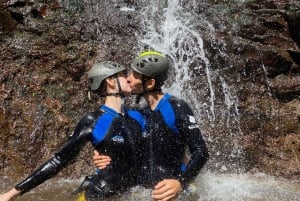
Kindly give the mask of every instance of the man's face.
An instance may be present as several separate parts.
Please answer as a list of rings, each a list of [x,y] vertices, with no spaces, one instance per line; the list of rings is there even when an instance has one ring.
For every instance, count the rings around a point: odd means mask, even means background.
[[[141,74],[134,71],[133,71],[129,72],[129,73],[127,77],[127,81],[129,85],[132,90],[131,93],[136,94],[142,93],[143,91],[143,85],[142,76]]]

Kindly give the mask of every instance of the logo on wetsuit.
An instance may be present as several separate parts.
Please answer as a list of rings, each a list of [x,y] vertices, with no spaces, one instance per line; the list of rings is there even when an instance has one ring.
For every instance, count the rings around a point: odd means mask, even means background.
[[[195,117],[194,116],[188,115],[189,119],[190,124],[191,123],[188,127],[190,129],[199,128],[199,127],[196,123]]]
[[[113,137],[112,140],[112,141],[122,143],[124,143],[124,138],[121,136],[117,135]]]

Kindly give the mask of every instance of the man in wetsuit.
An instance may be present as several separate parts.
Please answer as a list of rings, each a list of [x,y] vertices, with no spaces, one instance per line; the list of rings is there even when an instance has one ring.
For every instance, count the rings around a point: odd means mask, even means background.
[[[170,200],[176,197],[178,193],[197,175],[208,159],[208,152],[207,147],[202,137],[198,124],[197,124],[192,111],[186,102],[169,94],[164,94],[161,89],[162,86],[167,77],[170,64],[165,55],[155,51],[142,52],[132,63],[131,68],[132,70],[127,79],[131,88],[133,93],[143,96],[149,105],[139,111],[142,115],[139,121],[143,127],[141,154],[141,165],[137,171],[138,183],[146,187],[154,188],[152,192],[152,198],[156,200]],[[104,168],[106,164],[110,162],[110,159],[103,155],[94,154],[94,163],[100,168]],[[184,169],[181,168],[185,152],[187,146],[191,154],[191,158]]]
[[[6,193],[0,195],[0,201],[7,201],[32,189],[52,177],[71,162],[75,158],[86,143],[91,142],[97,151],[110,155],[114,161],[111,166],[90,178],[89,183],[86,187],[85,200],[98,200],[115,193],[118,189],[118,193],[123,188],[132,184],[131,175],[133,174],[132,170],[136,160],[134,148],[140,141],[141,132],[139,124],[133,119],[128,116],[123,114],[122,107],[122,98],[125,93],[129,93],[131,90],[127,82],[126,77],[125,68],[117,63],[108,61],[95,64],[88,73],[88,77],[91,83],[91,90],[95,91],[105,98],[105,103],[99,107],[96,111],[89,113],[82,118],[75,130],[66,143],[59,151],[55,153],[53,157],[42,165],[28,177]]]

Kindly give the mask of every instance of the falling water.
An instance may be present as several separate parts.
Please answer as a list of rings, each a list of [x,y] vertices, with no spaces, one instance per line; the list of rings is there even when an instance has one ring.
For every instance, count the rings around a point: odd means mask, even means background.
[[[141,33],[137,33],[140,49],[151,48],[162,52],[168,55],[173,62],[173,66],[169,81],[163,90],[186,100],[192,105],[200,124],[203,125],[202,131],[207,134],[207,140],[217,144],[216,139],[211,138],[209,133],[215,132],[218,130],[216,121],[220,121],[225,122],[225,127],[233,143],[226,154],[229,159],[231,164],[227,164],[219,162],[216,168],[223,170],[227,170],[229,165],[234,168],[237,173],[243,171],[243,151],[240,149],[238,141],[242,133],[239,124],[238,99],[233,88],[226,83],[226,80],[218,69],[213,70],[208,59],[205,54],[205,49],[203,40],[199,31],[199,27],[205,27],[205,31],[210,32],[212,44],[214,43],[214,29],[212,25],[204,19],[197,19],[189,12],[181,6],[181,1],[177,0],[161,1],[151,1],[150,5],[146,6],[143,11],[141,16],[143,28]],[[213,151],[220,152],[219,148]],[[222,91],[218,94],[214,91]],[[221,49],[219,54],[223,54]]]
[[[147,46],[167,54],[173,60],[173,69],[171,82],[176,84],[172,84],[166,87],[165,91],[180,97],[187,99],[194,96],[192,87],[190,84],[191,76],[197,72],[202,73],[197,80],[201,82],[201,80],[205,79],[203,89],[209,89],[209,95],[208,105],[206,100],[196,105],[197,111],[202,111],[206,110],[209,118],[213,120],[215,118],[214,105],[215,96],[214,89],[212,82],[213,72],[211,71],[209,62],[204,53],[203,41],[200,34],[194,30],[193,18],[191,13],[185,13],[178,0],[172,0],[168,1],[151,1],[150,5],[146,7],[142,14],[143,24],[143,34],[138,36],[140,43],[140,50]],[[207,26],[211,27],[209,23],[202,20],[203,26]],[[166,7],[161,7],[167,4]]]

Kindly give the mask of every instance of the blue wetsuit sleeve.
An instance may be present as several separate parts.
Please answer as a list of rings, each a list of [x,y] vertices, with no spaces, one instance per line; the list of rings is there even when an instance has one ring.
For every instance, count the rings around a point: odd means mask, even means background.
[[[52,177],[56,174],[63,168],[69,164],[78,154],[84,145],[88,141],[92,141],[92,134],[91,134],[95,120],[95,116],[90,114],[84,117],[77,126],[72,136],[70,136],[66,144],[49,160],[43,164],[29,176],[21,182],[16,185],[15,188],[20,191],[21,191],[21,195],[22,194],[32,189]]]
[[[203,138],[199,127],[197,124],[192,111],[188,105],[183,100],[180,104],[180,112],[177,120],[177,124],[181,134],[182,134],[191,154],[191,158],[184,171],[179,174],[178,178],[183,186],[184,186],[197,176],[197,175],[207,161],[209,157],[208,150],[205,142]]]

